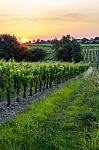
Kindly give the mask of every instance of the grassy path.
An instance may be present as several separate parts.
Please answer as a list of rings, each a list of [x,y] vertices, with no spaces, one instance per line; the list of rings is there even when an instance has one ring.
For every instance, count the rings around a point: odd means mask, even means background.
[[[98,94],[99,90],[97,87],[97,90],[93,90],[93,86],[89,83],[84,81],[82,77],[81,78],[77,78],[72,80],[73,81],[60,88],[54,91],[48,96],[43,98],[42,101],[38,101],[33,104],[29,107],[22,113],[18,115],[10,121],[6,123],[2,126],[0,128],[0,150],[56,150],[98,150],[99,148],[98,139],[99,141],[99,133],[98,126],[96,126],[96,124],[99,120],[99,105],[98,98],[99,100],[99,96]]]

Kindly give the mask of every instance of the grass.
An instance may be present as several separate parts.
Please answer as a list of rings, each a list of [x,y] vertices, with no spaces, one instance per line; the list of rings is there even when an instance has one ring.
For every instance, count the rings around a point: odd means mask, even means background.
[[[82,47],[99,47],[99,44],[81,44]]]
[[[29,49],[36,48],[40,48],[46,50],[52,50],[52,45],[46,44],[47,45],[43,44],[45,45],[41,44],[30,44],[32,45],[28,45],[27,48]]]
[[[83,117],[83,118],[87,116],[86,114],[93,115],[96,117],[97,123],[99,120],[99,101],[98,103],[99,98],[98,91],[99,93],[99,88],[94,89],[94,85],[89,83],[91,82],[85,82],[82,77],[74,79],[71,82],[56,90],[55,90],[50,94],[46,97],[43,98],[43,99],[36,102],[29,107],[22,113],[18,115],[9,121],[8,121],[0,127],[0,150],[55,150],[98,150],[99,148],[98,139],[99,141],[99,131],[94,124],[94,126],[93,127],[94,122],[92,122],[92,126],[90,126],[91,130],[90,132],[87,130],[89,129],[86,124],[88,122],[83,123],[83,120],[79,121],[80,119],[80,115],[84,116]],[[87,138],[88,134],[89,133],[89,138]]]
[[[44,140],[45,139],[46,141],[46,137],[43,137],[43,133],[45,128],[44,126],[45,123],[52,114],[55,113],[60,106],[59,103],[71,94],[74,89],[75,83],[78,87],[79,82],[80,81],[76,79],[71,83],[60,89],[55,91],[47,97],[46,97],[41,101],[36,102],[23,113],[19,115],[15,118],[3,125],[0,130],[0,145],[2,150],[9,150],[14,149],[12,143],[15,145],[16,149],[17,150],[18,148],[18,143],[21,150],[22,149],[27,149],[24,147],[30,147],[30,150],[33,145],[34,148],[32,149],[36,149],[38,147],[40,147],[40,140]],[[38,144],[36,143],[38,140]],[[49,134],[48,137],[49,139]],[[21,147],[23,146],[24,148]],[[42,142],[43,145],[43,141]],[[42,139],[41,138],[42,136]],[[31,139],[33,140],[30,140]],[[8,143],[10,144],[7,144]],[[32,143],[32,146],[31,145]]]

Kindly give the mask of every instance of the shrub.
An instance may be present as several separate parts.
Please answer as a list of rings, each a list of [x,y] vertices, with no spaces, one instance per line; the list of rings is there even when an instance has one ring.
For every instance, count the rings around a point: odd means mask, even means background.
[[[46,56],[46,53],[43,49],[37,48],[33,49],[31,49],[27,51],[27,53],[26,60],[29,61],[33,62],[40,61],[44,60]]]

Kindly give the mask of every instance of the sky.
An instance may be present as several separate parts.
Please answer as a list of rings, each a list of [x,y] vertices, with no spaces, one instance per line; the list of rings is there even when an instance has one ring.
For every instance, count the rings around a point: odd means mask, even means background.
[[[86,37],[90,38],[91,37],[99,36],[99,0],[0,0],[0,34],[5,33],[13,35],[13,34],[19,39],[25,39],[30,40],[39,38],[44,39],[48,39],[57,37],[59,38],[63,36],[64,35],[70,34],[72,36],[76,38]]]

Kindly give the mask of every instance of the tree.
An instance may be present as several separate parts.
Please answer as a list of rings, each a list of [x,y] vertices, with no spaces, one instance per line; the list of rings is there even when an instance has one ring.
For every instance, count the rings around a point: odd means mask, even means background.
[[[37,48],[28,50],[27,51],[26,61],[32,61],[30,62],[40,61],[44,60],[46,56],[46,51],[43,50],[39,48]]]
[[[21,53],[23,48],[21,46],[17,39],[14,35],[12,36],[8,34],[1,34],[0,37],[0,57],[5,59],[7,61],[11,58],[13,58],[17,61],[21,60],[20,56],[20,52]]]
[[[74,39],[70,42],[72,42],[72,58],[74,62],[79,62],[83,60],[83,56],[82,49],[80,45],[77,41],[77,40]]]
[[[94,43],[97,44],[99,44],[99,37],[95,37],[94,39]]]
[[[40,44],[40,41],[42,40],[38,39],[37,38],[36,44]]]
[[[53,49],[59,50],[60,45],[60,41],[56,38],[53,40],[52,41]]]
[[[58,39],[53,40],[53,48],[55,49],[57,61],[58,60],[72,62],[72,61],[77,62],[81,61],[83,59],[82,50],[80,45],[75,39],[70,37],[70,35],[66,35],[68,36],[63,36],[61,40],[56,40]]]
[[[27,55],[27,53],[28,49],[24,46],[20,46],[19,54],[18,52],[15,56],[15,60],[18,61],[22,61],[26,59]]]
[[[83,38],[82,40],[81,38],[81,43],[84,44],[85,44],[89,43],[89,39],[85,38]]]

